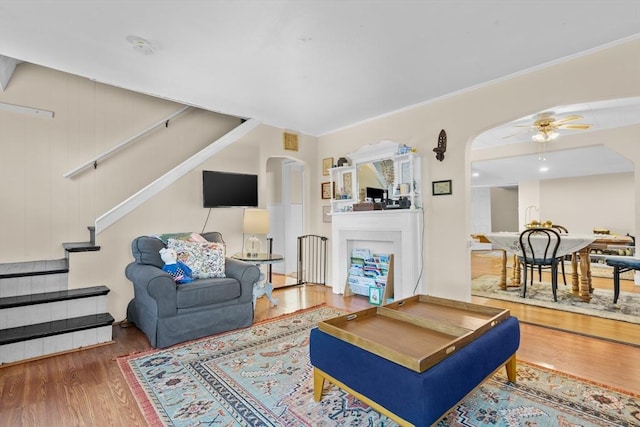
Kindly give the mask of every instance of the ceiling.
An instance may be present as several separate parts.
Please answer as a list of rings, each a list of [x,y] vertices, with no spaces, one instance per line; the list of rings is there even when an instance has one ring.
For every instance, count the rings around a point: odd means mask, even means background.
[[[589,147],[555,151],[545,153],[544,160],[540,160],[538,153],[526,155],[473,162],[471,168],[472,173],[471,185],[475,187],[516,187],[520,182],[554,179],[628,172],[634,171],[634,163],[604,146],[592,146]]]
[[[602,145],[566,149],[562,149],[564,140],[570,137],[640,124],[640,96],[626,98],[559,106],[503,124],[480,134],[472,143],[472,151],[495,148],[513,144],[519,144],[532,154],[514,155],[471,162],[472,181],[472,186],[515,186],[518,182],[627,172],[635,171],[633,162],[610,149]],[[558,119],[572,115],[580,115],[581,119],[570,122],[572,124],[590,124],[589,130],[572,130],[558,129],[558,139],[542,144],[534,142],[530,139],[537,132],[529,126],[538,118],[540,113],[548,113]],[[636,136],[640,137],[640,133],[636,130]]]
[[[603,46],[640,35],[640,2],[636,0],[545,1],[533,0],[510,1],[497,0],[367,0],[321,1],[135,0],[121,1],[103,0],[66,1],[0,0],[0,55],[37,64],[120,87],[235,116],[258,119],[273,126],[317,136],[385,114],[549,64]]]

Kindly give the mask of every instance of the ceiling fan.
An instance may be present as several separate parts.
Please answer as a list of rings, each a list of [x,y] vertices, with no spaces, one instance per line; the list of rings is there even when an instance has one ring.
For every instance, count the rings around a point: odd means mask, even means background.
[[[559,136],[558,129],[579,130],[585,130],[590,128],[591,124],[570,123],[583,118],[581,115],[571,115],[558,119],[554,118],[553,113],[547,112],[537,114],[536,119],[532,125],[517,125],[514,127],[524,127],[528,128],[526,132],[533,131],[537,132],[532,136],[532,140],[536,142],[547,142],[555,139]],[[515,134],[509,135],[503,138],[508,138],[520,134],[521,132]]]

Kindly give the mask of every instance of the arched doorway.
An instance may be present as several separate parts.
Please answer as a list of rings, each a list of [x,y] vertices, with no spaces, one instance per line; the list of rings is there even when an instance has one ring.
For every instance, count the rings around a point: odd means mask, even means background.
[[[296,284],[297,262],[297,237],[304,234],[304,165],[295,159],[280,157],[272,157],[267,160],[267,185],[268,191],[266,208],[270,211],[271,225],[271,230],[270,234],[273,239],[273,252],[283,254],[285,258],[285,262],[272,265],[273,273],[285,275],[284,282],[285,286]]]

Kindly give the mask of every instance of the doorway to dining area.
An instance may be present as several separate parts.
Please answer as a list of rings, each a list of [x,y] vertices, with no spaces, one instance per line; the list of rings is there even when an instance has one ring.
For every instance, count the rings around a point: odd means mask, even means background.
[[[637,189],[637,142],[638,122],[640,118],[640,97],[631,97],[580,104],[556,106],[510,122],[499,125],[480,134],[472,143],[470,156],[471,216],[470,229],[473,234],[504,231],[520,232],[532,221],[547,221],[564,226],[572,233],[591,234],[596,228],[615,235],[638,235]],[[483,276],[500,277],[503,253],[491,250],[491,245],[473,242],[471,254],[472,279],[476,281]],[[556,129],[554,137],[540,142],[533,138],[540,133],[538,115],[549,113],[561,124],[582,124],[574,129]],[[594,259],[591,269],[594,289],[613,291],[612,269]],[[557,323],[551,322],[550,327],[573,330],[580,333],[600,334],[600,326],[592,328],[567,319]],[[621,282],[621,291],[640,296],[640,274],[629,273]],[[614,323],[604,329],[616,330],[622,324],[640,338],[640,326],[602,318]],[[515,311],[529,311],[532,307],[522,301],[510,303]],[[503,194],[511,190],[512,201],[501,200],[498,190]],[[553,318],[564,317],[564,312],[552,306]],[[549,319],[539,315],[531,321],[543,323]],[[491,304],[502,304],[507,302],[491,299]],[[551,279],[543,274],[543,282],[549,283]],[[589,320],[595,317],[584,313]],[[516,218],[515,224],[507,222]]]

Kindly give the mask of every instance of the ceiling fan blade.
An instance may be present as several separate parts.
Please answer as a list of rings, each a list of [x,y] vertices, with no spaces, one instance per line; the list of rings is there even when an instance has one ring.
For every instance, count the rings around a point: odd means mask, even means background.
[[[550,124],[553,126],[557,126],[564,123],[577,120],[584,118],[583,117],[579,115],[571,115],[566,117],[552,121]]]
[[[557,126],[557,128],[562,129],[567,129],[584,130],[588,129],[592,126],[589,124],[572,124],[574,125],[566,124],[568,125],[563,125]]]

